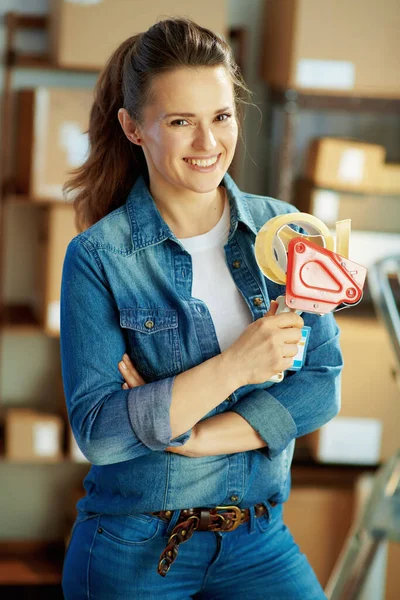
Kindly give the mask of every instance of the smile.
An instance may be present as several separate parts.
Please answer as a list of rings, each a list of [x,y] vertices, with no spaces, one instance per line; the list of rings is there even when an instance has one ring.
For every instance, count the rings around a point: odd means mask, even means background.
[[[182,159],[188,164],[194,167],[199,167],[197,168],[205,169],[209,168],[213,166],[218,162],[220,155],[221,154],[219,154],[215,156],[207,159],[186,158]]]

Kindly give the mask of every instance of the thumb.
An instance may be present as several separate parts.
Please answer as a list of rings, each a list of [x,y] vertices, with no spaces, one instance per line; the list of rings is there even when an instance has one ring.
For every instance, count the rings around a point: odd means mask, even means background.
[[[264,314],[264,317],[267,317],[275,315],[276,312],[278,307],[278,302],[274,300],[272,300],[268,312]]]

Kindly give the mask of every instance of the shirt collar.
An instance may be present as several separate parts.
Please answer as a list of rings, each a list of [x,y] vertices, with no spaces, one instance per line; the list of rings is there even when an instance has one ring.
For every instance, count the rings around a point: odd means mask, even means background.
[[[144,177],[140,176],[135,183],[127,199],[126,205],[131,227],[132,243],[135,251],[170,239],[180,243],[162,217],[150,193]],[[257,230],[247,204],[248,196],[239,189],[230,175],[226,173],[222,181],[228,196],[230,207],[230,226],[229,239],[234,233],[240,221],[256,236]]]

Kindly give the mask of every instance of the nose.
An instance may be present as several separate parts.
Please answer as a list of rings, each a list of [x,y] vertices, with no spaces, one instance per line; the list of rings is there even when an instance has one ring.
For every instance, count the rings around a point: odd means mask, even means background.
[[[198,150],[207,151],[213,151],[217,147],[217,143],[215,139],[214,135],[210,127],[203,126],[199,125],[196,129],[195,137],[193,143],[193,147]]]

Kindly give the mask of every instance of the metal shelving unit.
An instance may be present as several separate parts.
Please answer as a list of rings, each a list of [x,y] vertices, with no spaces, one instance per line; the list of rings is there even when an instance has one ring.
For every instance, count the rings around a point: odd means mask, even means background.
[[[283,134],[280,142],[278,166],[279,177],[276,198],[290,202],[293,196],[295,139],[297,122],[302,110],[312,110],[316,111],[327,110],[335,110],[356,113],[367,112],[381,114],[400,114],[400,98],[360,97],[353,97],[334,95],[325,95],[309,94],[293,89],[280,89],[271,87],[269,91],[269,113],[268,118],[270,133],[272,133],[273,117],[274,110],[279,107],[283,109]]]

